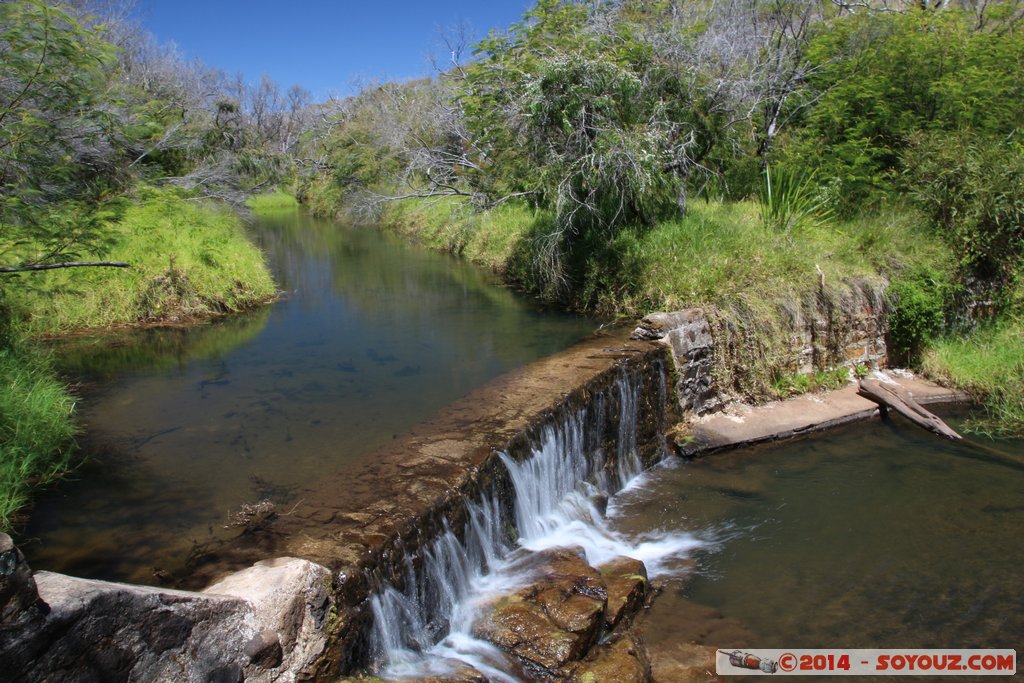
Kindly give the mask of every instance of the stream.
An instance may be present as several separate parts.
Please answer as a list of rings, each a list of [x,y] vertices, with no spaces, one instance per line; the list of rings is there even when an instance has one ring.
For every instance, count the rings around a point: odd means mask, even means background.
[[[318,220],[295,210],[257,217],[251,232],[266,254],[283,297],[277,304],[250,313],[195,327],[148,329],[66,340],[55,349],[62,372],[79,384],[79,408],[86,432],[79,438],[84,464],[39,497],[19,542],[33,567],[91,578],[151,583],[183,564],[194,548],[225,532],[242,506],[269,501],[285,512],[304,488],[322,473],[358,465],[366,454],[497,375],[563,349],[591,333],[598,323],[585,317],[544,310],[465,261],[408,244],[377,229]]]
[[[719,648],[1017,648],[1024,642],[1024,480],[1024,441],[973,438],[960,442],[944,441],[899,419],[887,424],[875,419],[790,442],[715,455],[690,463],[674,462],[642,476],[630,490],[612,501],[610,526],[619,534],[644,534],[657,530],[696,534],[707,542],[695,555],[695,567],[671,577],[647,616],[644,632],[652,651],[670,653],[678,643],[699,642]],[[955,416],[948,419],[955,429],[962,422]]]

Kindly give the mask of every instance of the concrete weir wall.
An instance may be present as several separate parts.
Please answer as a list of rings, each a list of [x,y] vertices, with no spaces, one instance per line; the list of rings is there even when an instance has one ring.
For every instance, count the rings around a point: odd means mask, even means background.
[[[264,520],[198,558],[180,578],[184,587],[207,586],[201,590],[176,590],[96,581],[32,571],[7,536],[0,535],[0,681],[327,681],[367,663],[372,615],[367,598],[382,580],[400,586],[410,562],[415,568],[422,548],[446,529],[464,529],[468,503],[484,492],[497,492],[501,500],[510,501],[508,475],[497,452],[521,459],[545,426],[599,397],[605,406],[600,423],[587,426],[608,453],[615,453],[619,431],[617,379],[627,372],[640,386],[635,435],[641,460],[649,465],[664,452],[664,432],[675,411],[664,390],[673,365],[665,346],[619,336],[595,339],[506,375],[450,406],[354,468],[325,474],[288,514]]]

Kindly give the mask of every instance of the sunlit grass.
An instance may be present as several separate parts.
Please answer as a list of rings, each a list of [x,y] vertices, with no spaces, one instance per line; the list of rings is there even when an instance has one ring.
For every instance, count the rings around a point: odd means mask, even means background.
[[[282,190],[278,190],[274,192],[251,196],[246,202],[246,206],[256,214],[272,212],[293,211],[297,209],[299,205],[294,196]]]
[[[607,245],[607,254],[588,253],[585,272],[576,274],[576,304],[608,313],[635,315],[690,306],[730,306],[737,302],[798,301],[822,287],[835,287],[853,279],[877,279],[887,272],[915,262],[940,263],[949,256],[937,238],[924,232],[912,215],[899,212],[863,217],[853,221],[819,220],[794,226],[788,237],[766,225],[756,201],[722,202],[693,201],[685,218],[658,223],[652,227],[621,230]],[[531,250],[529,241],[549,226],[551,216],[511,202],[486,212],[473,213],[461,199],[426,202],[405,201],[390,208],[385,218],[396,230],[433,248],[455,252],[499,272],[515,272],[527,289],[533,289],[528,268],[511,269],[511,260]]]
[[[985,418],[972,421],[968,426],[971,430],[1005,435],[1024,435],[1024,322],[1018,316],[980,327],[968,336],[947,338],[934,343],[925,354],[923,366],[927,373],[970,393],[983,404],[987,414]]]
[[[171,194],[149,190],[129,208],[114,229],[113,243],[103,258],[128,262],[132,267],[125,269],[97,268],[58,270],[21,276],[21,281],[8,286],[9,300],[19,325],[30,336],[62,333],[82,328],[159,320],[199,318],[243,310],[273,298],[275,287],[261,252],[247,238],[240,220],[230,209],[202,203],[185,201]]]
[[[45,482],[64,471],[67,466],[75,429],[72,417],[74,401],[62,384],[57,380],[44,356],[21,345],[5,343],[0,349],[0,529],[10,529],[15,513],[27,503],[30,486]]]

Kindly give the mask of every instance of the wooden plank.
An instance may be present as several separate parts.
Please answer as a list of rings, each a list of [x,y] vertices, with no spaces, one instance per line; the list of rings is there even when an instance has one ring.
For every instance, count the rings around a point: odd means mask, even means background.
[[[911,395],[898,385],[884,383],[874,380],[864,380],[859,381],[858,394],[878,404],[883,412],[887,408],[891,408],[916,424],[937,434],[953,440],[960,440],[962,436],[945,424],[942,420],[915,401]]]

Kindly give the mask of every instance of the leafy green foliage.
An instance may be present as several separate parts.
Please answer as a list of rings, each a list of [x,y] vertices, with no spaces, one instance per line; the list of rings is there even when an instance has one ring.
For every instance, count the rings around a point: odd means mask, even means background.
[[[952,297],[953,288],[947,275],[937,269],[928,267],[918,267],[901,275],[891,283],[888,292],[891,301],[889,319],[890,330],[888,343],[890,356],[895,363],[916,364],[927,344],[944,332],[947,325],[947,308]]]
[[[113,49],[92,29],[85,28],[68,14],[37,0],[14,0],[0,4],[0,229],[0,259],[4,264],[41,263],[80,255],[102,246],[104,231],[124,179],[118,167],[122,152],[123,125],[108,94],[107,73],[113,62]]]
[[[894,190],[904,148],[918,131],[943,131],[972,130],[985,135],[1005,135],[1024,125],[1024,82],[1018,77],[1024,60],[1024,33],[1011,26],[995,26],[988,30],[978,30],[978,17],[952,7],[940,12],[912,8],[904,12],[862,13],[832,21],[811,45],[812,58],[817,65],[810,86],[817,99],[804,110],[803,123],[783,148],[782,156],[792,168],[817,169],[819,178],[836,178],[841,183],[842,209],[847,213]],[[993,3],[990,14],[998,10],[1005,3]]]
[[[967,273],[1004,286],[1012,281],[1024,258],[1024,147],[1016,137],[992,139],[964,133],[946,134],[917,135],[906,153],[904,178],[910,195],[926,214],[937,231],[945,238]]]

